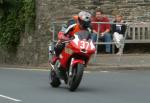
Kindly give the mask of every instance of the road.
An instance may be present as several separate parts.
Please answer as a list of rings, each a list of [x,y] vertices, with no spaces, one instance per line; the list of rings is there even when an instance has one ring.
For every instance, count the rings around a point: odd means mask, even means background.
[[[124,71],[102,72],[93,72],[85,73],[82,81],[80,86],[76,92],[71,92],[68,90],[66,85],[62,84],[61,87],[57,88],[53,88],[49,86],[48,77],[49,74],[48,71],[26,70],[8,69],[0,68],[0,103],[149,103],[150,101],[150,71]]]

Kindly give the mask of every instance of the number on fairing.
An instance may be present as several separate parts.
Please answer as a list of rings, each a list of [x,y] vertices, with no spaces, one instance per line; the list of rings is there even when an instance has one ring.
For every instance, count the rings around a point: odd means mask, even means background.
[[[81,41],[80,44],[80,48],[83,49],[88,49],[89,47],[89,42]]]

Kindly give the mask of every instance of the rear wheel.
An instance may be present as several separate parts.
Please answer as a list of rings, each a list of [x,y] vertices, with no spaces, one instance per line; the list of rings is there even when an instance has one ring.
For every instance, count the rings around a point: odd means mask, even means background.
[[[51,69],[49,77],[50,81],[50,85],[53,87],[55,87],[55,88],[60,86],[61,83],[59,79],[56,74],[56,71],[52,70]]]
[[[82,64],[78,64],[75,66],[76,67],[72,69],[72,74],[73,75],[69,76],[69,90],[71,91],[75,91],[78,87],[82,79],[84,69],[84,65]]]

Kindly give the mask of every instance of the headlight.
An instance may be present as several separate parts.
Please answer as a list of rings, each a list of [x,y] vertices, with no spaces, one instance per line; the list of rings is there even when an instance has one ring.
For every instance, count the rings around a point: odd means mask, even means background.
[[[87,53],[86,49],[81,49],[80,51],[83,53]]]

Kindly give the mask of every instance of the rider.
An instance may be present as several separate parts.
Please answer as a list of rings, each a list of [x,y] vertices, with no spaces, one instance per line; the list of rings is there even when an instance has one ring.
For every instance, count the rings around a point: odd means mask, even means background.
[[[65,46],[65,44],[60,42],[68,40],[73,36],[74,36],[75,33],[80,31],[82,30],[86,30],[90,32],[91,32],[91,14],[85,11],[81,11],[78,15],[77,20],[75,23],[73,23],[67,27],[64,31],[64,28],[62,32],[61,30],[58,34],[58,41],[54,49],[55,49],[56,56],[57,58]]]
[[[69,26],[78,22],[78,15],[73,15],[71,19],[67,22],[67,26],[69,27]]]

